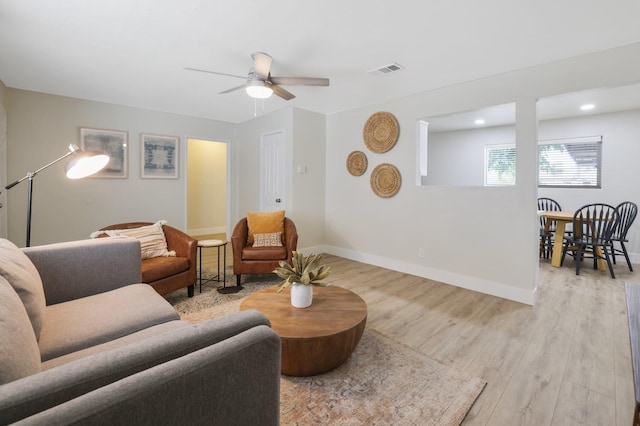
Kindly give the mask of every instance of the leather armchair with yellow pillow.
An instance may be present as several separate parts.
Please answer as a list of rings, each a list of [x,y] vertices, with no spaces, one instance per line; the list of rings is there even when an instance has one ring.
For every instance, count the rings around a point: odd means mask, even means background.
[[[121,235],[131,236],[137,239],[136,230],[146,230],[160,225],[166,241],[166,249],[162,250],[165,254],[159,254],[156,247],[147,247],[144,241],[144,235],[141,243],[142,247],[141,282],[148,283],[161,295],[169,293],[187,286],[188,297],[193,297],[196,279],[196,262],[197,240],[177,229],[168,225],[163,220],[155,223],[147,222],[134,222],[117,224],[108,226],[95,233],[91,237],[101,237]]]
[[[241,275],[254,274],[265,274],[272,273],[279,265],[279,261],[286,261],[291,264],[292,258],[292,252],[297,249],[298,234],[294,222],[290,219],[284,216],[284,210],[273,212],[247,212],[247,217],[241,219],[236,225],[232,234],[231,240],[233,252],[233,271],[237,279],[237,288],[241,289]]]

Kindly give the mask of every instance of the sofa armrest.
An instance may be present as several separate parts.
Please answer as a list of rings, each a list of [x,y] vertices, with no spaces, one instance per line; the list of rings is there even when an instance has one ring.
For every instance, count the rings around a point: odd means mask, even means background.
[[[135,374],[161,364],[226,340],[257,327],[269,327],[269,321],[264,315],[254,310],[247,310],[223,316],[193,325],[189,325],[137,343],[95,354],[25,378],[0,386],[0,424],[11,423],[49,409]],[[236,358],[235,362],[243,366],[245,362],[244,358]],[[228,393],[234,386],[221,391]],[[276,335],[279,348],[280,338]]]
[[[239,265],[242,261],[242,249],[246,246],[248,234],[248,224],[246,218],[242,218],[236,225],[232,233],[231,239],[233,255],[233,265]]]
[[[53,418],[60,424],[124,424],[147,425],[170,424],[222,424],[275,426],[279,424],[280,374],[281,345],[279,336],[271,329],[265,326],[258,326],[218,343],[135,374],[23,420],[21,424],[36,425],[50,425]]]
[[[286,240],[285,242],[287,249],[287,261],[290,265],[292,262],[292,252],[297,250],[298,233],[295,225],[293,221],[285,217],[284,230]]]
[[[22,249],[35,265],[42,279],[47,304],[51,305],[84,297],[141,282],[141,254],[140,243],[132,238],[103,238],[50,244]]]
[[[167,225],[163,225],[163,230],[167,244],[168,250],[174,250],[177,256],[188,258],[194,266],[196,261],[197,240],[189,235],[176,228]]]

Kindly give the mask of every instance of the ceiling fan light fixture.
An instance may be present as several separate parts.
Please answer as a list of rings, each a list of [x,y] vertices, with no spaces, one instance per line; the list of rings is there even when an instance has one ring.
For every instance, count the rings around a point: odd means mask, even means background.
[[[269,98],[273,94],[273,90],[270,84],[264,81],[260,80],[248,80],[246,87],[246,93],[251,97],[259,99],[264,99]]]

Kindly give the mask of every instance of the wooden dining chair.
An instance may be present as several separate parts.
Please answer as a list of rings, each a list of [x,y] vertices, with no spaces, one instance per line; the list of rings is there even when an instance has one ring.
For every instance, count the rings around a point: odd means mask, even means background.
[[[602,259],[606,261],[611,277],[615,278],[610,254],[611,240],[614,230],[617,225],[618,215],[618,210],[613,206],[601,203],[594,203],[583,206],[575,212],[573,219],[573,233],[565,238],[565,242],[562,255],[561,264],[563,264],[567,251],[573,250],[575,254],[576,266],[576,275],[579,275],[581,263],[587,252],[594,258],[594,269],[597,269],[597,261]]]
[[[618,221],[611,238],[611,243],[610,247],[612,256],[613,263],[616,264],[616,253],[624,255],[625,258],[630,271],[633,271],[632,267],[625,244],[628,240],[627,237],[627,233],[634,221],[637,215],[638,208],[636,204],[630,201],[626,201],[619,204],[616,208],[618,212]],[[616,248],[614,243],[618,243],[621,248]]]
[[[544,257],[546,259],[550,258],[552,254],[553,243],[556,230],[556,221],[554,220],[549,221],[546,217],[541,216],[539,217],[540,223],[540,257]],[[541,197],[537,199],[537,209],[540,211],[562,211],[560,204],[556,201],[550,198]]]

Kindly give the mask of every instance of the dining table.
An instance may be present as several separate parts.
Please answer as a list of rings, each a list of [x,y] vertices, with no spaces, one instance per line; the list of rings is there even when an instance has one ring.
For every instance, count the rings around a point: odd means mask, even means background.
[[[545,232],[548,232],[552,221],[556,221],[556,227],[551,260],[551,265],[555,267],[561,267],[562,255],[564,244],[564,236],[567,224],[572,224],[575,213],[574,211],[539,211],[538,214],[547,219],[545,227]],[[595,254],[599,257],[597,263],[597,269],[605,272],[607,268],[607,264],[603,257],[602,248],[596,245],[595,250]]]

